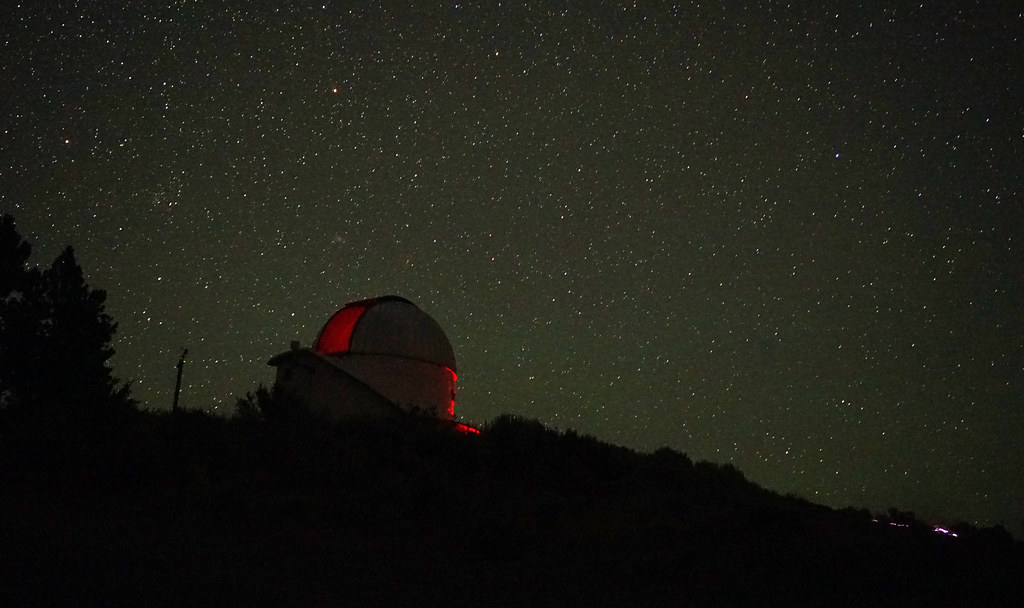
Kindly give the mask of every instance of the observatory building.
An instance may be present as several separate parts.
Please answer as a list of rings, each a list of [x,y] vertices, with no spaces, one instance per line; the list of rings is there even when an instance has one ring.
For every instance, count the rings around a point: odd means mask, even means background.
[[[311,410],[335,420],[359,415],[386,416],[405,411],[431,414],[445,421],[451,421],[454,413],[456,362],[451,344],[437,322],[408,300],[394,295],[348,303],[330,317],[317,336],[312,348],[302,348],[294,342],[290,351],[274,356],[267,364],[276,367],[275,388],[305,400]]]

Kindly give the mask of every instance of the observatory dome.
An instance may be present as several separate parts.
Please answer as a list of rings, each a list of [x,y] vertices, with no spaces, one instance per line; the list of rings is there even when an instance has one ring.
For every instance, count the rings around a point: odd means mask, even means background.
[[[313,350],[320,354],[330,356],[359,355],[382,355],[433,364],[447,368],[454,375],[457,371],[454,351],[446,335],[436,321],[408,300],[397,296],[385,296],[349,303],[335,313],[321,329],[313,345]]]
[[[321,329],[311,348],[300,348],[296,341],[290,351],[273,357],[268,363],[278,369],[274,387],[303,399],[313,409],[335,418],[373,413],[382,415],[399,410],[431,414],[449,422],[453,419],[456,394],[456,361],[452,345],[438,323],[408,300],[395,296],[385,296],[348,303],[332,315]]]

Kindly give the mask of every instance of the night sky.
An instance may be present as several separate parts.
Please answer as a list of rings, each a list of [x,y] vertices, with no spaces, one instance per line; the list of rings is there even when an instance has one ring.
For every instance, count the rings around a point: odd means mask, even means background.
[[[1019,534],[1024,514],[1024,222],[1023,13],[984,1],[939,9],[844,3],[697,3],[563,2],[486,4],[363,2],[334,4],[179,2],[4,2],[0,17],[0,212],[12,213],[41,265],[72,243],[91,285],[109,291],[107,310],[119,323],[114,370],[147,409],[169,409],[178,355],[190,348],[181,403],[229,414],[238,395],[274,378],[266,361],[296,339],[308,346],[329,315],[348,301],[392,293],[414,301],[447,330],[459,360],[458,416],[480,424],[506,411],[645,451],[668,445],[695,458],[731,463],[764,487],[830,505],[913,510],[920,516],[1003,524]]]

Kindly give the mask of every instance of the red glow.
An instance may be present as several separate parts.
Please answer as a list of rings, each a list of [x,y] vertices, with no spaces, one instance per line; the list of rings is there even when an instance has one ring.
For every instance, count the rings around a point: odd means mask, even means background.
[[[462,423],[455,423],[455,429],[460,432],[466,434],[480,434],[480,430]]]
[[[447,413],[448,417],[454,417],[455,401],[451,400],[448,407]]]
[[[313,348],[318,353],[328,355],[343,352],[349,352],[351,335],[360,317],[366,311],[366,306],[352,305],[341,309],[333,315],[325,325],[318,336]]]
[[[453,378],[453,382],[456,381],[457,381],[457,376],[455,372],[450,368],[446,367],[446,368],[451,374]]]

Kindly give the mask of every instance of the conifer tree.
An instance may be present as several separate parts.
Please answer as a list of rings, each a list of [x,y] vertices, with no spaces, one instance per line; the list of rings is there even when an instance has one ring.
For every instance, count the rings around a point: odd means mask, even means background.
[[[105,311],[106,292],[89,288],[71,246],[67,247],[43,273],[25,268],[30,248],[17,233],[9,216],[0,219],[0,273],[0,295],[3,299],[0,305],[0,403],[71,412],[87,410],[96,406],[130,404],[127,385],[118,387],[108,363],[115,351],[110,344],[118,326]]]
[[[5,214],[0,216],[0,300],[7,302],[9,297],[23,291],[31,274],[26,268],[26,265],[31,253],[31,245],[23,239],[17,231],[13,217]]]
[[[51,403],[81,403],[89,405],[107,401],[114,396],[116,381],[107,362],[115,353],[110,344],[118,326],[105,311],[106,291],[90,289],[84,279],[82,270],[76,261],[73,248],[68,246],[42,275],[42,303],[45,308],[45,320],[42,330],[42,344],[46,347],[41,359],[47,367],[60,371],[44,388],[45,400]]]
[[[1,215],[0,220],[0,405],[31,400],[34,396],[29,395],[29,387],[39,382],[32,379],[36,356],[35,350],[39,332],[42,326],[42,314],[36,305],[42,280],[37,270],[26,268],[31,252],[31,247],[16,230],[14,219],[8,215]]]

